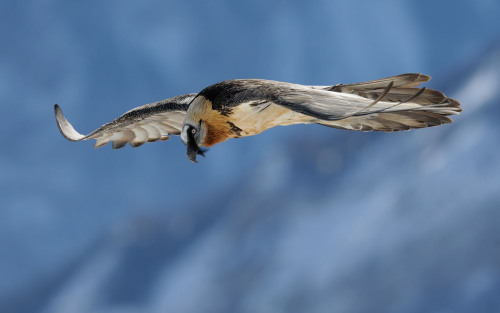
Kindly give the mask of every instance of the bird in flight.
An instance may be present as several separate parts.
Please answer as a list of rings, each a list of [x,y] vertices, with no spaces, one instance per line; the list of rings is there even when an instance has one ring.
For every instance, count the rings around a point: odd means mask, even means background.
[[[313,123],[335,128],[364,131],[381,131],[388,132],[436,126],[453,122],[448,116],[458,114],[461,110],[459,101],[446,97],[441,91],[417,87],[422,83],[430,80],[430,76],[416,73],[410,73],[376,80],[352,84],[341,84],[326,86],[311,86],[259,79],[239,79],[223,81],[207,87],[197,94],[186,94],[135,108],[87,135],[79,134],[63,115],[59,105],[55,105],[55,117],[60,131],[65,138],[71,141],[96,139],[95,148],[101,147],[112,141],[113,149],[123,148],[128,142],[132,147],[137,147],[147,142],[169,139],[170,135],[179,135],[186,146],[188,159],[195,163],[198,155],[204,155],[205,149],[228,139],[255,135],[278,125],[308,124]]]

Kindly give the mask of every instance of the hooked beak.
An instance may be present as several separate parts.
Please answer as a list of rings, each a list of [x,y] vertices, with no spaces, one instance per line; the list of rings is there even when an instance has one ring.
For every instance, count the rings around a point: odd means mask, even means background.
[[[197,163],[196,157],[199,155],[204,156],[204,150],[199,148],[197,144],[193,141],[195,140],[189,140],[187,144],[186,143],[187,149],[187,156],[189,160],[195,163]]]

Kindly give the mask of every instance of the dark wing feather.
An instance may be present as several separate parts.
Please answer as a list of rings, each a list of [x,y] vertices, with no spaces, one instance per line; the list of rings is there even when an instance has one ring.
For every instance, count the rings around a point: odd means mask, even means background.
[[[227,80],[209,86],[202,90],[198,95],[202,96],[212,103],[212,109],[220,111],[223,115],[227,115],[233,107],[250,102],[258,102],[262,104],[273,99],[271,97],[278,86],[283,85],[293,85],[291,84],[274,81],[258,79],[236,79],[234,80]]]
[[[327,87],[322,87],[327,90],[341,92],[366,91],[376,89],[384,89],[388,84],[392,82],[394,88],[407,88],[418,87],[421,83],[425,82],[430,81],[431,77],[430,76],[418,73],[408,73],[395,76],[369,81],[351,84],[340,84]]]
[[[429,81],[431,76],[415,73],[401,75],[378,80],[346,85],[338,85],[327,87],[316,87],[318,88],[353,95],[372,100],[382,95],[385,90],[384,84],[394,83],[392,87],[380,100],[379,109],[372,109],[360,112],[340,120],[331,119],[327,121],[320,122],[320,124],[333,127],[346,129],[361,130],[395,131],[436,126],[453,122],[448,116],[457,114],[461,112],[460,103],[454,99],[446,97],[441,91],[424,88],[417,88],[420,83]]]
[[[186,112],[191,102],[197,94],[188,94],[137,107],[127,112],[115,120],[104,125],[87,135],[83,135],[77,132],[64,116],[59,106],[55,105],[55,114],[58,127],[64,137],[69,140],[76,141],[92,139],[96,139],[95,147],[97,148],[105,145],[111,141],[114,149],[123,148],[128,142],[133,147],[137,147],[147,142],[153,142],[159,140],[168,140],[170,135],[179,135],[181,131],[182,126]]]

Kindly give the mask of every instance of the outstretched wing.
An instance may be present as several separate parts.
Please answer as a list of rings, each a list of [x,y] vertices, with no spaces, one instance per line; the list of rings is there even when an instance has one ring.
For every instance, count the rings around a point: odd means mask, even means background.
[[[313,87],[317,92],[309,96],[312,101],[304,101],[308,96],[301,96],[294,93],[285,94],[282,98],[282,105],[299,112],[316,117],[320,120],[316,123],[332,127],[354,130],[371,131],[394,131],[435,126],[453,122],[448,116],[457,114],[461,112],[460,103],[454,99],[446,97],[442,92],[436,90],[424,88],[416,88],[422,83],[430,80],[430,76],[419,74],[405,74],[397,76],[354,84],[319,87]],[[331,99],[333,93],[325,93],[325,91],[334,93],[335,100]]]
[[[356,84],[327,86],[308,86],[274,81],[251,79],[226,81],[208,87],[198,94],[211,102],[213,108],[229,118],[231,123],[241,129],[241,135],[252,135],[277,125],[286,125],[302,123],[317,123],[332,127],[356,130],[396,131],[440,125],[452,121],[447,116],[457,114],[461,111],[459,103],[436,90],[415,87],[431,79],[428,75],[416,74],[404,74],[402,75]]]
[[[147,142],[153,142],[159,140],[168,140],[170,135],[179,135],[181,131],[184,118],[187,110],[191,102],[197,94],[188,94],[145,105],[133,109],[127,112],[118,118],[104,125],[87,135],[83,135],[77,132],[64,116],[59,106],[56,104],[54,108],[57,124],[63,136],[67,139],[73,141],[78,141],[92,139],[96,139],[95,147],[97,148],[112,142],[113,149],[118,149],[124,147],[128,142],[133,147],[137,147]]]

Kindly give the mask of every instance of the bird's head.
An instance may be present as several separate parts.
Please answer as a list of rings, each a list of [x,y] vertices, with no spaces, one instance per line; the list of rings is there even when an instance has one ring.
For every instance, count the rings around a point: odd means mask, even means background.
[[[206,135],[206,128],[201,120],[197,123],[188,123],[184,124],[181,133],[181,138],[186,146],[187,150],[187,156],[190,161],[197,163],[196,158],[198,154],[204,156],[206,149],[200,148],[201,144],[204,140]]]

